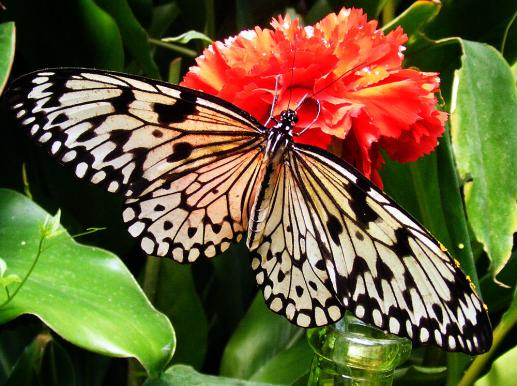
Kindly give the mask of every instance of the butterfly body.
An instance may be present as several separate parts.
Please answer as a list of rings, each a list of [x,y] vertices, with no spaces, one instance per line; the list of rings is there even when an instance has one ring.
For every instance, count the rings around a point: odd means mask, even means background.
[[[301,327],[321,326],[338,321],[348,309],[359,318],[388,332],[408,337],[421,344],[435,344],[447,350],[480,353],[489,349],[492,340],[491,329],[485,306],[473,290],[470,280],[433,236],[403,209],[350,165],[322,149],[292,142],[296,112],[286,110],[274,126],[268,129],[243,110],[219,98],[197,91],[135,76],[100,70],[66,68],[39,71],[16,80],[8,94],[8,103],[16,119],[35,141],[46,147],[51,155],[71,167],[77,176],[123,196],[125,200],[122,216],[130,234],[137,239],[145,253],[169,257],[184,264],[219,255],[247,233],[253,271],[269,308]]]
[[[285,160],[285,153],[288,147],[292,145],[292,131],[297,120],[296,112],[292,110],[285,110],[280,115],[280,119],[274,126],[269,129],[266,143],[263,148],[263,158],[260,167],[258,182],[258,190],[255,197],[251,211],[247,234],[247,246],[250,250],[254,250],[259,246],[262,241],[267,218],[271,209],[271,201],[279,178],[281,165]]]

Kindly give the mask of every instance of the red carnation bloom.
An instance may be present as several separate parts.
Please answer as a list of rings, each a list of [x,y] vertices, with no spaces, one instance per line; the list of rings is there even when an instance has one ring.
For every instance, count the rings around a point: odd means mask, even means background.
[[[413,161],[432,150],[437,144],[437,139],[443,132],[447,114],[435,110],[436,98],[434,93],[440,90],[438,74],[401,68],[406,37],[400,27],[386,35],[377,28],[377,21],[369,21],[361,9],[342,9],[339,14],[330,14],[313,26],[302,27],[297,20],[292,20],[287,16],[272,20],[272,29],[247,30],[222,42],[216,42],[206,49],[186,75],[181,85],[216,95],[240,107],[264,123],[268,119],[278,78],[277,93],[278,100],[273,113],[277,115],[288,107],[293,108],[304,99],[299,111],[299,122],[294,130],[302,130],[318,117],[311,129],[295,139],[297,141],[331,149],[380,186],[381,182],[378,172],[384,161],[379,149],[384,148],[390,157],[401,162]],[[342,139],[337,143],[331,139],[336,138]]]

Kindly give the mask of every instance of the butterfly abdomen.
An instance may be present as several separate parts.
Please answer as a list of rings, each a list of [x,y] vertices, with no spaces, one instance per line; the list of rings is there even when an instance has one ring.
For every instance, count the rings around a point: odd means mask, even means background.
[[[274,192],[278,183],[285,152],[292,139],[290,132],[292,127],[290,122],[283,120],[270,129],[267,142],[263,149],[264,155],[260,166],[259,177],[259,183],[251,211],[248,227],[248,232],[247,245],[250,250],[255,250],[262,241],[266,222],[271,209],[271,204]]]

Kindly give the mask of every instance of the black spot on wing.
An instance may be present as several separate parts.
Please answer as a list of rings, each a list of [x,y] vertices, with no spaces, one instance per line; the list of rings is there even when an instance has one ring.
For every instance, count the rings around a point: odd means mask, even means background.
[[[197,228],[195,227],[189,227],[187,231],[188,237],[191,238],[196,234],[197,230]]]
[[[52,124],[57,125],[63,124],[69,120],[68,116],[64,113],[61,113],[54,117],[53,121],[52,119]]]
[[[300,297],[303,295],[304,291],[304,290],[301,286],[297,285],[295,288],[297,296]]]
[[[400,257],[413,255],[409,243],[409,234],[406,228],[400,227],[395,232],[395,237],[396,241],[393,247],[394,252]]]
[[[364,190],[360,189],[360,185],[349,184],[349,191],[351,195],[350,206],[357,218],[357,220],[362,226],[366,228],[370,222],[376,221],[380,217],[367,203],[367,194]],[[358,179],[359,182],[362,179]]]
[[[176,162],[188,158],[191,154],[193,150],[193,147],[190,143],[186,142],[178,142],[173,145],[173,152],[167,159],[168,162]]]
[[[327,221],[327,228],[331,237],[335,244],[339,245],[339,236],[342,232],[343,230],[343,226],[335,216],[329,213],[329,217]]]
[[[163,137],[163,132],[157,129],[155,129],[152,133],[152,134],[155,138],[159,138]]]
[[[166,209],[165,208],[163,205],[159,204],[157,204],[154,208],[155,211],[160,212]]]
[[[443,323],[443,313],[442,309],[438,304],[434,303],[432,306],[432,308],[435,314],[437,320],[440,324]]]
[[[131,89],[127,88],[121,88],[121,94],[118,96],[111,99],[110,98],[110,102],[115,110],[118,114],[122,114],[127,113],[129,109],[129,105],[136,99]]]
[[[195,103],[196,97],[189,93],[183,92],[179,95],[182,98],[171,104],[154,103],[153,108],[154,112],[158,114],[158,122],[162,124],[167,124],[183,122],[186,118],[188,116],[196,112],[196,107]]]

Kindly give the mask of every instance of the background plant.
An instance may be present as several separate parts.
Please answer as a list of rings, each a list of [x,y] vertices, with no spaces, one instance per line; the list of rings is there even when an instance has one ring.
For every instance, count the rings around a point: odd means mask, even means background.
[[[408,2],[400,1],[266,1],[262,2],[198,0],[157,1],[147,0],[60,0],[47,1],[3,1],[7,9],[0,16],[0,88],[12,77],[41,68],[56,66],[94,67],[123,71],[176,82],[211,39],[220,39],[256,25],[267,26],[271,17],[288,12],[310,24],[345,5],[365,8],[370,18],[379,18],[386,32],[401,24],[409,37],[405,65],[442,73],[442,107],[451,113],[450,127],[436,152],[410,165],[386,164],[381,175],[387,191],[445,243],[478,285],[490,311],[495,337],[492,351],[473,360],[462,354],[447,354],[433,347],[415,348],[410,360],[397,373],[398,384],[511,384],[513,370],[508,364],[517,360],[515,325],[517,318],[516,282],[517,262],[512,251],[517,222],[516,198],[517,102],[515,79],[517,72],[517,5],[512,0],[502,0],[492,7],[481,1]],[[144,256],[121,222],[121,199],[80,181],[32,144],[2,111],[1,167],[0,227],[0,382],[7,385],[42,385],[187,384],[196,380],[210,384],[304,384],[312,356],[303,331],[268,311],[256,289],[245,247],[237,244],[221,257],[187,266]],[[60,209],[62,218],[50,217]],[[94,227],[108,229],[87,232]]]

